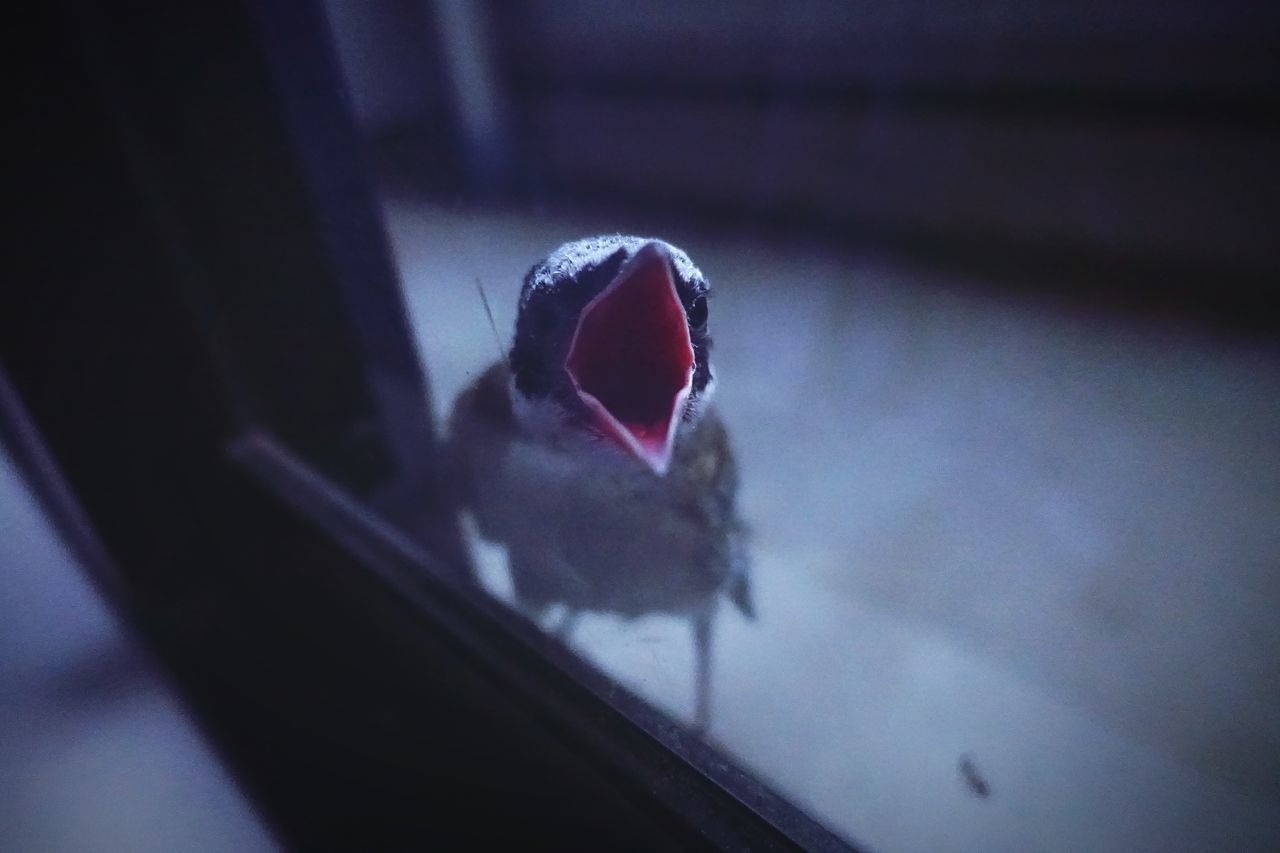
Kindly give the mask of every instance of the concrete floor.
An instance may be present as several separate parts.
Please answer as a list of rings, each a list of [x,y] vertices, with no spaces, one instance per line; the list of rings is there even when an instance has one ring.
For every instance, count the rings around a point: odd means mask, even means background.
[[[174,695],[101,601],[0,447],[0,849],[9,853],[94,853],[98,851],[251,853],[277,848]]]
[[[717,627],[712,738],[811,813],[871,849],[887,851],[1280,850],[1280,361],[1276,346],[1227,340],[1174,323],[1146,323],[1038,300],[998,297],[971,282],[871,256],[709,230],[672,233],[650,223],[601,218],[463,213],[389,194],[385,217],[441,419],[459,390],[495,357],[497,348],[474,287],[478,276],[490,296],[502,335],[510,335],[521,276],[535,260],[566,239],[617,229],[660,235],[687,249],[719,291],[711,310],[721,410],[733,434],[743,472],[742,506],[750,523],[759,621],[749,624],[726,610]],[[580,653],[678,717],[692,710],[691,651],[685,624],[660,616],[625,622],[587,615],[573,634]],[[500,549],[475,542],[487,583],[497,597],[511,595]],[[990,789],[977,797],[958,768],[964,756]]]

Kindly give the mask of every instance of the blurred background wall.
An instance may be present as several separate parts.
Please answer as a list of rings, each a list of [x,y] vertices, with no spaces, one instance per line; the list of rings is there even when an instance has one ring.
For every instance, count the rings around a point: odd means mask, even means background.
[[[1274,4],[1230,0],[989,2],[978,6],[929,0],[851,3],[757,0],[729,3],[514,2],[498,3],[326,0],[361,128],[380,151],[379,164],[430,188],[556,204],[578,201],[656,208],[864,241],[987,272],[1012,272],[1020,287],[1048,284],[1142,299],[1146,305],[1178,305],[1256,325],[1280,267],[1272,231],[1280,216],[1280,60],[1280,14]]]

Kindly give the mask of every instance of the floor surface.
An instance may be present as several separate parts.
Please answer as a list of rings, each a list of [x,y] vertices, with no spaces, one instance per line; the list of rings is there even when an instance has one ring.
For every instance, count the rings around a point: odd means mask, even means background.
[[[677,233],[602,217],[460,212],[392,194],[385,199],[386,219],[440,419],[458,392],[508,344],[521,277],[533,262],[566,239],[622,229],[664,237],[686,249],[712,281],[717,403],[729,426],[743,471],[741,502],[750,525],[759,620],[749,624],[725,607],[717,626],[712,738],[831,827],[879,851],[1280,850],[1280,348],[1226,338],[1184,323],[1144,321],[1082,306],[1021,297],[886,258],[714,230]],[[629,622],[585,615],[572,634],[581,653],[673,715],[688,718],[694,701],[687,625],[661,616]],[[501,549],[476,541],[487,586],[499,597],[511,597]],[[475,287],[478,278],[489,295],[503,341],[495,342]]]

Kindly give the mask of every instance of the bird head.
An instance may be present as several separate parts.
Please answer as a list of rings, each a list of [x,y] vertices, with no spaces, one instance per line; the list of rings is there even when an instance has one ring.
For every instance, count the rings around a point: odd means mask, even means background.
[[[582,430],[639,459],[659,476],[667,471],[681,423],[694,423],[712,388],[707,303],[709,284],[683,251],[663,241],[626,236],[603,236],[566,243],[529,271],[522,290],[514,342],[509,356],[516,398],[534,410],[555,412],[556,425]]]

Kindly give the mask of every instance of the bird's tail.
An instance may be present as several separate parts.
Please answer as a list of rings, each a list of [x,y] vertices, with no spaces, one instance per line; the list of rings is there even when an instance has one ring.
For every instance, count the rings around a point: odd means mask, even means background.
[[[731,579],[728,594],[729,599],[735,606],[747,619],[752,620],[756,619],[756,612],[754,597],[749,579],[745,576],[737,576]]]

